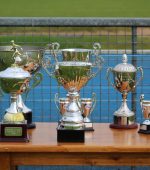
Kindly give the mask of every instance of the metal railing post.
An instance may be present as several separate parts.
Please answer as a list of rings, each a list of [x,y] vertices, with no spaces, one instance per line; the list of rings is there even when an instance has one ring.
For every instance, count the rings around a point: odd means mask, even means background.
[[[132,63],[135,67],[137,64],[136,56],[135,56],[137,53],[137,27],[136,26],[132,26],[132,37],[131,42],[132,40],[131,44],[132,48]],[[132,94],[132,109],[136,114],[136,87]]]

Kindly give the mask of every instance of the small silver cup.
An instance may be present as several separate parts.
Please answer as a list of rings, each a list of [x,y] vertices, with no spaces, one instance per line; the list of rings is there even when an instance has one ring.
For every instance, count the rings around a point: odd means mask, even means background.
[[[138,132],[140,133],[149,134],[150,134],[150,100],[144,100],[144,94],[141,94],[140,99],[140,103],[144,119],[144,122],[140,124],[140,128]]]
[[[82,114],[84,118],[84,123],[88,123],[91,122],[90,118],[88,117],[93,111],[95,107],[96,103],[96,95],[94,92],[92,95],[92,98],[81,98],[81,104]]]

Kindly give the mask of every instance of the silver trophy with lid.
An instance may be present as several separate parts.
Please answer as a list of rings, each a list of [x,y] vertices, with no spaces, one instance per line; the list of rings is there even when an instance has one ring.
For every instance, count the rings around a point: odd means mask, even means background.
[[[0,141],[13,141],[17,142],[20,141],[24,141],[24,142],[28,141],[27,130],[27,124],[23,115],[22,109],[18,107],[17,100],[19,92],[20,91],[25,92],[25,91],[28,87],[29,79],[30,81],[31,76],[28,72],[19,67],[18,64],[21,60],[19,56],[16,56],[15,59],[15,63],[10,67],[9,67],[5,70],[0,72],[0,84],[2,89],[4,93],[7,93],[11,95],[10,99],[11,99],[10,107],[7,110],[4,116],[3,120],[0,125],[1,126],[0,128],[1,132]]]
[[[135,122],[135,113],[128,108],[127,103],[127,94],[132,91],[134,90],[137,85],[143,78],[143,69],[140,67],[136,67],[131,64],[127,63],[128,61],[127,56],[125,53],[122,57],[122,63],[121,63],[117,65],[113,68],[108,68],[107,73],[107,78],[110,84],[118,91],[122,94],[122,98],[123,100],[121,106],[118,110],[114,112],[114,122],[111,124],[110,125],[111,128],[120,128],[124,129],[137,128],[137,124]],[[141,75],[141,76],[138,81],[137,79],[137,72],[140,71]],[[110,73],[114,74],[113,75],[113,83],[111,82],[110,77]]]
[[[61,121],[58,127],[57,133],[58,141],[82,141],[83,143],[84,138],[84,134],[85,126],[84,121],[83,114],[85,110],[83,106],[83,101],[81,102],[80,94],[79,93],[81,88],[86,85],[89,80],[96,76],[97,73],[101,70],[103,61],[102,57],[100,55],[100,47],[99,43],[95,43],[93,47],[93,49],[63,49],[59,50],[59,44],[57,43],[53,43],[50,45],[51,51],[51,56],[50,56],[44,60],[43,65],[46,71],[49,75],[50,76],[55,77],[59,84],[63,86],[68,92],[68,93],[65,98],[58,98],[58,94],[57,96],[57,100],[60,104],[60,107],[58,106],[62,115]],[[56,101],[56,96],[55,99]]]
[[[144,94],[141,94],[140,99],[140,103],[143,115],[144,121],[140,124],[140,128],[138,132],[141,133],[146,134],[150,134],[150,100],[145,100],[144,98]]]
[[[42,74],[38,72],[42,64],[43,51],[37,48],[35,49],[32,49],[32,48],[36,48],[35,47],[31,47],[32,50],[27,49],[30,48],[28,47],[27,46],[25,51],[20,45],[14,44],[16,43],[12,40],[10,45],[4,46],[0,46],[0,71],[2,71],[6,69],[12,65],[15,61],[16,60],[16,56],[19,56],[20,58],[18,63],[17,63],[19,67],[20,67],[24,70],[29,72],[31,74],[32,78],[32,85],[30,85],[26,91],[26,97],[28,93],[31,89],[32,89],[38,85],[39,85],[42,80]],[[27,120],[27,124],[28,128],[34,128],[35,126],[35,125],[32,121],[32,110],[26,106],[22,98],[22,90],[18,91],[17,100],[17,104],[19,108],[22,108],[22,110],[26,120]],[[7,111],[11,108],[9,108],[5,110]],[[2,90],[1,91],[2,93]]]

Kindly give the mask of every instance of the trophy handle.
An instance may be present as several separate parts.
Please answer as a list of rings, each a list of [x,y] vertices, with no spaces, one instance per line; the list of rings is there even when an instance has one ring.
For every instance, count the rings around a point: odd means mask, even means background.
[[[96,94],[94,93],[92,93],[92,107],[90,113],[91,114],[95,108],[97,100],[96,99]]]
[[[136,82],[135,86],[137,86],[143,78],[143,76],[144,76],[142,67],[137,67],[137,71],[140,71],[141,75],[141,76],[137,82]]]
[[[93,44],[93,49],[94,49],[93,53],[96,57],[96,59],[94,63],[93,64],[92,63],[93,67],[97,67],[98,69],[94,74],[94,72],[90,74],[89,80],[90,79],[96,76],[98,72],[102,69],[102,65],[104,62],[104,61],[103,57],[100,56],[101,52],[101,47],[100,43],[96,42]]]
[[[59,102],[59,94],[57,93],[56,92],[54,100],[56,107],[60,113],[60,109],[58,104]]]
[[[51,61],[50,57],[44,57],[43,62],[42,60],[42,65],[47,74],[51,77],[55,78],[55,73],[54,75],[55,69],[56,65],[57,67],[58,59],[57,58],[60,45],[59,43],[55,42],[56,43],[47,44],[47,49],[49,49],[51,53],[52,57],[53,55],[56,63],[54,66],[51,62]],[[51,71],[49,71],[50,68]]]
[[[141,94],[140,99],[140,103],[142,111],[143,111],[142,107],[144,98],[144,94]]]
[[[56,63],[58,63],[58,59],[57,58],[60,46],[60,44],[56,42],[49,44],[47,44],[48,49],[50,50],[52,55],[54,56]]]
[[[32,75],[32,79],[31,77],[30,81],[33,80],[33,82],[30,88],[28,85],[28,88],[26,90],[26,95],[25,99],[27,99],[28,93],[29,93],[31,89],[33,89],[40,84],[43,79],[43,75],[39,72],[37,73],[35,73],[33,77]]]
[[[112,70],[113,70],[110,66],[107,70],[106,78],[107,78],[109,84],[111,85],[116,89],[115,85],[114,85],[110,79],[110,71],[112,74]]]

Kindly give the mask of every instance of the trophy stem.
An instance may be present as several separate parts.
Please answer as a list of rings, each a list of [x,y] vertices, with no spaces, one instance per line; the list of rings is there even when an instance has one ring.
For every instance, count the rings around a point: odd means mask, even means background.
[[[68,104],[66,108],[66,112],[64,114],[62,118],[61,124],[64,128],[69,129],[74,129],[83,128],[84,125],[83,120],[81,109],[81,105],[79,101],[79,93],[75,91],[76,92],[68,92],[69,103]]]
[[[110,124],[111,129],[112,128],[123,129],[133,129],[138,127],[136,123],[135,122],[135,113],[128,108],[127,103],[127,92],[123,92],[122,94],[122,98],[123,98],[121,106],[118,110],[114,112],[114,123]]]
[[[10,102],[11,103],[9,108],[5,110],[7,111],[6,112],[10,113],[14,113],[14,114],[19,112],[20,110],[19,108],[18,110],[17,103],[17,96],[19,96],[15,93],[11,93]]]

